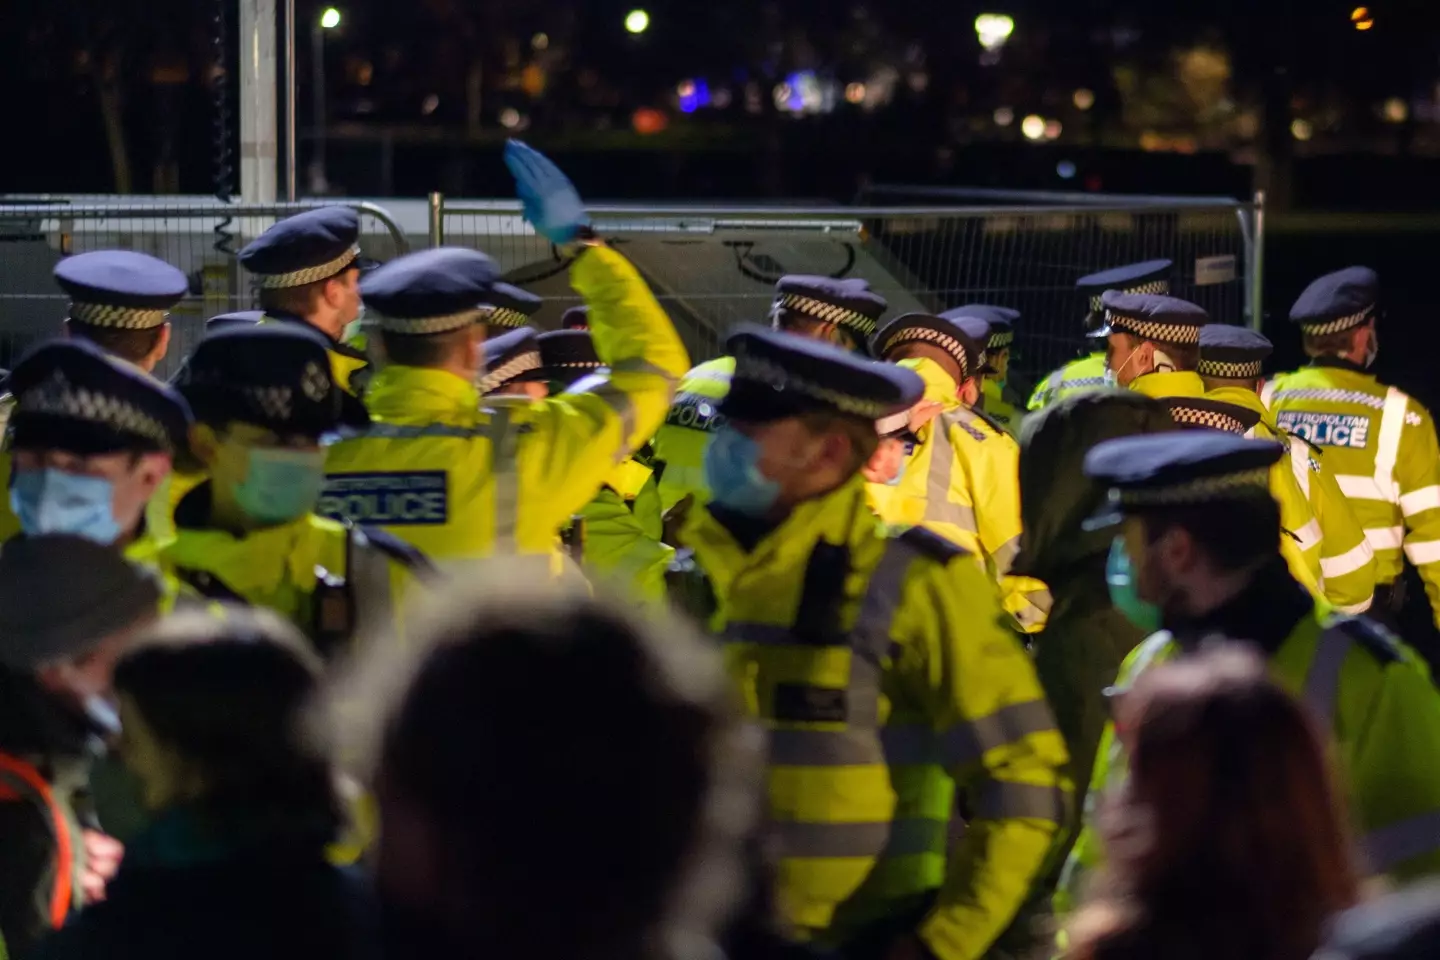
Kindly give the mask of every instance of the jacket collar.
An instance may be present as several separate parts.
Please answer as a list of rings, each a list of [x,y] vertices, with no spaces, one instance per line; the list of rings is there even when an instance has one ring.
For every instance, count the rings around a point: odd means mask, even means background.
[[[470,425],[479,417],[480,396],[474,383],[445,370],[391,364],[376,373],[367,390],[365,401],[374,419],[393,422],[432,422],[439,420]]]
[[[1150,372],[1137,378],[1128,385],[1134,391],[1153,398],[1182,397],[1203,397],[1206,393],[1204,383],[1199,374],[1193,371]]]
[[[251,531],[241,536],[208,526],[212,490],[210,481],[206,481],[187,494],[176,508],[177,537],[166,549],[165,558],[179,568],[222,574],[227,587],[245,596],[273,593],[284,583],[311,584],[316,576],[315,568],[327,562],[321,551],[322,538],[309,535],[314,524],[327,522],[310,512],[290,522]],[[269,562],[257,562],[257,558],[269,558]]]
[[[1279,431],[1274,416],[1254,391],[1242,387],[1224,386],[1208,391],[1206,397],[1232,404],[1257,413],[1260,417],[1260,422],[1270,433],[1278,435]]]
[[[1309,366],[1315,367],[1339,369],[1367,376],[1373,376],[1372,372],[1362,365],[1338,356],[1329,355],[1313,358]]]
[[[1303,618],[1315,610],[1315,600],[1290,574],[1284,560],[1276,556],[1259,569],[1241,592],[1215,609],[1197,617],[1185,619],[1166,625],[1181,646],[1192,647],[1217,634],[1257,644],[1266,656],[1273,655],[1288,638]]]

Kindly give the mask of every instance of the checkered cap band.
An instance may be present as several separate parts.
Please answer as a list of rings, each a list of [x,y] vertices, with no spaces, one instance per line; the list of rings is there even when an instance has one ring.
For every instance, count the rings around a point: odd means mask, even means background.
[[[1195,479],[1168,486],[1151,488],[1111,490],[1110,500],[1123,506],[1141,506],[1194,504],[1226,499],[1235,492],[1252,487],[1268,492],[1269,478],[1269,468],[1265,467],[1229,474]]]
[[[523,353],[502,364],[498,367],[482,376],[477,386],[482,395],[498,389],[520,375],[541,368],[541,359],[538,351]]]
[[[1371,317],[1376,307],[1372,304],[1356,314],[1318,323],[1300,323],[1303,333],[1310,335],[1324,335],[1343,331],[1360,325]]]
[[[890,405],[850,395],[796,376],[770,360],[746,354],[737,356],[735,379],[757,382],[771,387],[805,395],[830,405],[845,413],[876,421],[887,415],[887,410]]]
[[[519,311],[504,307],[482,306],[480,310],[479,322],[494,326],[509,328],[517,328],[526,325],[529,321],[530,317]]]
[[[1179,425],[1214,429],[1243,436],[1247,429],[1239,419],[1231,415],[1216,411],[1180,406],[1171,406],[1170,411],[1173,420]]]
[[[165,323],[168,311],[145,308],[126,307],[107,304],[86,303],[77,301],[70,304],[68,313],[71,319],[94,326],[122,329],[153,329]]]
[[[885,437],[899,433],[907,429],[909,425],[910,410],[909,410],[876,420],[876,428],[878,436]]]
[[[884,355],[892,348],[908,342],[922,342],[929,343],[942,349],[956,361],[960,369],[960,381],[969,378],[967,349],[961,341],[940,331],[926,327],[908,327],[898,331],[882,344],[879,352]],[[984,367],[986,360],[983,350],[978,358],[978,366]]]
[[[1168,280],[1160,279],[1129,287],[1118,288],[1121,292],[1129,294],[1147,294],[1168,295],[1170,291],[1170,285]],[[1097,294],[1090,297],[1090,305],[1092,310],[1099,311],[1103,309],[1102,294]]]
[[[17,412],[24,414],[38,414],[51,415],[103,425],[118,432],[130,434],[155,442],[167,450],[171,449],[171,437],[161,422],[134,405],[121,399],[72,384],[59,370],[50,377],[17,397]]]
[[[1198,344],[1200,339],[1200,326],[1164,323],[1148,320],[1142,320],[1106,310],[1105,315],[1107,324],[1111,329],[1130,333],[1141,338],[1165,343],[1184,344]]]
[[[479,309],[474,308],[446,315],[420,318],[397,318],[382,314],[379,319],[379,325],[382,330],[405,335],[428,335],[449,332],[483,321],[483,312]]]
[[[1262,361],[1258,360],[1241,362],[1209,360],[1202,358],[1198,363],[1197,371],[1200,375],[1224,379],[1252,379],[1259,378],[1262,374]]]
[[[603,368],[604,363],[598,360],[591,360],[551,363],[546,365],[548,368],[557,369],[587,369],[591,370]]]
[[[781,294],[775,300],[771,310],[772,319],[780,309],[794,311],[824,322],[852,328],[869,337],[876,329],[878,323],[875,319],[857,311],[806,296],[795,294]]]
[[[1014,337],[1014,331],[1002,331],[989,335],[987,342],[987,350],[992,351],[996,351],[1007,348],[1013,343]]]
[[[301,286],[332,277],[340,272],[356,260],[361,255],[359,246],[355,245],[331,261],[287,273],[257,275],[261,289],[283,289]]]

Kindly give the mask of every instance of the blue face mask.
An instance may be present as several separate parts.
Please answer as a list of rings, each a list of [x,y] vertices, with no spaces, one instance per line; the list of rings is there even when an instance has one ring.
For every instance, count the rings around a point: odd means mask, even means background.
[[[1116,537],[1113,541],[1107,559],[1105,576],[1109,595],[1113,606],[1127,619],[1147,636],[1161,629],[1161,611],[1158,605],[1141,599],[1136,592],[1135,578],[1131,562],[1122,537]]]
[[[105,546],[113,544],[120,537],[121,529],[113,513],[114,485],[106,478],[73,474],[50,468],[35,470],[16,470],[13,475],[10,490],[11,508],[27,536],[57,534],[78,536]]]
[[[724,507],[750,517],[764,517],[774,507],[780,492],[780,484],[764,476],[758,466],[761,451],[758,443],[732,427],[726,426],[717,431],[706,448],[703,462],[705,478],[713,501]]]
[[[894,477],[885,481],[885,485],[893,487],[900,485],[905,475],[909,457],[908,452],[906,456],[902,461]]]
[[[235,488],[236,501],[247,516],[260,523],[277,524],[297,519],[313,509],[323,488],[325,455],[322,450],[304,451],[269,448],[253,448],[249,450],[246,479]]]

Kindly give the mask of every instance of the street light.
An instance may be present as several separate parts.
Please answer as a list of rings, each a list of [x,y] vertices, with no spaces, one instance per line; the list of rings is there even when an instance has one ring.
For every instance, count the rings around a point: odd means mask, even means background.
[[[326,174],[326,146],[324,40],[325,31],[337,28],[342,20],[340,11],[332,6],[325,9],[312,27],[312,108],[314,128],[314,146],[310,168],[310,192],[314,195],[322,195],[328,192],[328,182]]]
[[[1009,15],[985,13],[975,18],[974,25],[981,46],[987,51],[994,51],[1002,47],[1012,34],[1014,29],[1014,21]]]
[[[624,23],[626,31],[635,35],[644,33],[650,25],[650,17],[644,9],[633,9],[626,15]]]

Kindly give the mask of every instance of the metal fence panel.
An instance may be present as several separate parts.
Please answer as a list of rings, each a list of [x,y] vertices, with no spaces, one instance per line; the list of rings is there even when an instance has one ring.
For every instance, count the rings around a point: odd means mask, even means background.
[[[1083,349],[1081,322],[1087,306],[1074,292],[1074,279],[1086,273],[1141,260],[1167,256],[1176,262],[1174,293],[1204,306],[1218,322],[1241,323],[1247,319],[1247,284],[1252,255],[1245,218],[1249,207],[1236,203],[1185,203],[1167,199],[1164,204],[919,208],[896,207],[772,208],[611,206],[591,209],[596,228],[636,263],[676,322],[696,361],[720,353],[726,331],[741,321],[763,322],[769,309],[774,281],[788,272],[864,278],[891,303],[886,318],[915,310],[938,311],[969,302],[1000,303],[1023,311],[1010,366],[1020,380],[1035,379]],[[538,325],[553,326],[564,309],[577,301],[553,248],[522,221],[515,203],[444,201],[431,238],[482,249],[497,258],[511,280],[547,298]]]
[[[0,204],[0,367],[9,367],[30,344],[60,334],[68,300],[52,280],[53,267],[64,256],[102,249],[127,249],[151,254],[180,268],[190,279],[190,293],[171,313],[171,349],[156,374],[169,377],[203,334],[205,319],[221,313],[255,308],[257,301],[253,285],[232,254],[279,219],[323,204],[223,206],[217,202],[176,204],[128,200],[95,204],[40,203]],[[409,249],[406,239],[385,209],[368,203],[351,203],[361,213],[361,248],[364,255],[385,261]]]

